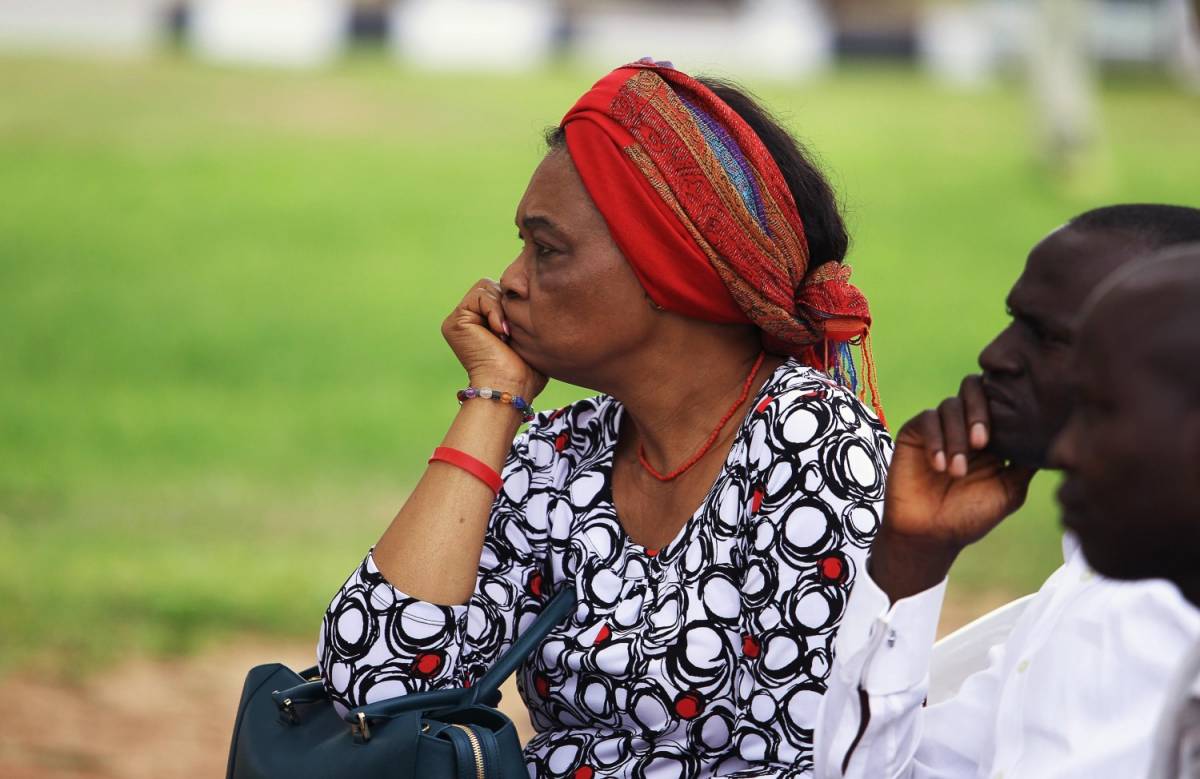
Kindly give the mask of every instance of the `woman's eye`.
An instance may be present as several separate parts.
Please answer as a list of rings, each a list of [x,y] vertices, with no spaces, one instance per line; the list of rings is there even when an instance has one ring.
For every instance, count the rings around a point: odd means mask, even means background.
[[[541,244],[535,244],[536,248],[536,253],[539,258],[544,258],[556,253],[556,250]]]

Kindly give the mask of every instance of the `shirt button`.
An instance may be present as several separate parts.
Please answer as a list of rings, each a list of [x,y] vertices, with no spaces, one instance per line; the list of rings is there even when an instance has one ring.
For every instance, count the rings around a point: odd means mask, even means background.
[[[993,779],[1004,779],[1004,773],[1003,771],[999,771],[994,774]]]
[[[888,634],[886,639],[888,647],[891,648],[895,645],[897,638],[895,630],[889,630]]]
[[[1080,580],[1085,583],[1090,581],[1096,576],[1095,572],[1090,569],[1084,571],[1081,575]]]
[[[1018,665],[1016,669],[1018,673],[1023,673],[1027,671],[1030,665],[1030,660],[1022,660]],[[999,779],[999,774],[997,778]]]

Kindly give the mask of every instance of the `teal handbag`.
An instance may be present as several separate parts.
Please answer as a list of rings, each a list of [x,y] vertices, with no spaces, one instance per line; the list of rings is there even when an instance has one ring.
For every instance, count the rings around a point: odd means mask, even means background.
[[[554,627],[575,607],[575,590],[569,586],[551,600],[537,618],[474,686],[415,693],[358,707],[339,717],[314,669],[298,674],[279,663],[257,666],[247,676],[235,722],[226,779],[294,779],[339,777],[409,779],[529,779],[514,723],[494,707],[500,700],[499,688]]]

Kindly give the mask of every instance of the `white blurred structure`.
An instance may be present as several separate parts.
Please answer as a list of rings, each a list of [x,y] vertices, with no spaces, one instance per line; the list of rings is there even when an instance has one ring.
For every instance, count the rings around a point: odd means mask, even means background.
[[[437,69],[465,70],[480,69],[515,71],[530,69],[544,64],[551,53],[559,17],[556,4],[548,0],[401,0],[392,6],[389,29],[392,48],[396,55],[421,67]]]
[[[430,69],[514,71],[537,69],[558,53],[584,62],[589,69],[605,69],[646,56],[669,60],[685,70],[725,72],[739,77],[802,78],[832,66],[836,39],[846,56],[907,56],[913,49],[934,78],[961,87],[976,88],[1001,71],[1032,71],[1060,42],[1046,39],[1046,12],[1061,3],[1078,7],[1080,23],[1068,44],[1090,62],[1139,64],[1171,71],[1200,92],[1200,45],[1195,17],[1197,0],[0,0],[0,50],[48,50],[142,54],[158,47],[172,30],[182,30],[197,56],[211,61],[314,67],[335,60],[349,43],[353,18],[357,35],[376,41],[385,29],[397,58]]]
[[[1168,28],[1167,3],[1092,2],[1086,20],[1088,41],[1093,52],[1106,60],[1141,63],[1162,60],[1170,45],[1171,32]]]
[[[68,50],[123,54],[140,54],[148,51],[158,44],[165,28],[168,0],[0,0],[0,47],[7,49],[32,50]]]
[[[971,2],[944,0],[923,7],[917,26],[918,49],[923,63],[932,75],[948,83],[970,86],[982,84],[1002,68],[1023,68],[1055,47],[1083,47],[1083,56],[1090,61],[1174,66],[1176,70],[1195,73],[1200,66],[1188,66],[1197,49],[1195,28],[1182,23],[1190,12],[1188,0],[978,0]],[[1047,30],[1047,20],[1065,19],[1064,13],[1077,17],[1068,26],[1068,39]]]
[[[1032,0],[983,0],[978,4],[986,21],[991,40],[990,45],[998,63],[1003,65],[1026,61],[1029,55],[1032,37],[1035,33],[1037,22],[1037,14]]]
[[[646,56],[669,60],[682,69],[692,71],[717,70],[744,76],[791,78],[809,75],[828,67],[833,55],[833,29],[818,0],[746,0],[735,9],[701,2],[688,6],[685,14],[679,7],[609,3],[591,3],[577,15],[572,44],[573,53],[593,66],[608,68]]]
[[[1169,27],[1173,32],[1171,47],[1171,67],[1176,74],[1188,87],[1200,93],[1200,18],[1197,18],[1200,11],[1196,5],[1185,0],[1169,0]]]
[[[189,41],[198,56],[212,61],[298,67],[317,66],[333,60],[345,46],[350,8],[344,0],[194,0],[190,4]]]
[[[996,71],[999,60],[999,50],[993,28],[985,7],[980,4],[943,4],[926,6],[920,17],[916,33],[918,51],[927,69],[939,80],[955,86],[974,87],[987,82]]]
[[[1098,125],[1094,59],[1089,54],[1089,22],[1094,20],[1082,0],[1037,0],[1039,15],[1032,42],[1029,74],[1038,122],[1039,144],[1044,162],[1054,169],[1069,170],[1081,160],[1096,138]]]

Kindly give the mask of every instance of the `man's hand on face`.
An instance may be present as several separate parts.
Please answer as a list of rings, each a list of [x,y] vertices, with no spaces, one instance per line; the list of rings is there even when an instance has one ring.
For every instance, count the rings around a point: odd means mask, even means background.
[[[958,395],[944,400],[936,410],[924,410],[901,428],[889,472],[882,528],[873,545],[870,563],[871,576],[893,602],[937,585],[946,576],[955,558],[966,546],[979,540],[1023,504],[1035,468],[1010,464],[985,450],[990,436],[990,419],[979,375],[964,378]]]

